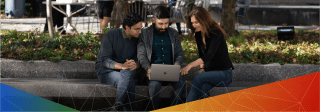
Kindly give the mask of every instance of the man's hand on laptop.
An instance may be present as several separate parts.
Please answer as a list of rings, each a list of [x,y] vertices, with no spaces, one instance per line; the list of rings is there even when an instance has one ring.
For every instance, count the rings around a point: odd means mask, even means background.
[[[150,67],[147,71],[147,74],[146,75],[149,79],[150,80],[151,71]]]

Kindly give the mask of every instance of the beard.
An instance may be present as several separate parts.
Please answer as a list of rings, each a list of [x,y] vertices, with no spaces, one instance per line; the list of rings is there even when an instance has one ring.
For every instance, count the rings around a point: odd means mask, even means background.
[[[163,35],[164,35],[167,30],[167,28],[162,29],[164,28],[158,28],[153,22],[153,25],[155,28],[158,34]]]

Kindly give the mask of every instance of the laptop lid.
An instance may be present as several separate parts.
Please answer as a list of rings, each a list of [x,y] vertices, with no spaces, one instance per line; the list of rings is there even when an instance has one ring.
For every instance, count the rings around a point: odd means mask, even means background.
[[[180,71],[180,65],[173,65],[157,64],[152,64],[151,67],[151,71],[150,80],[164,81],[168,81],[177,82],[179,81]]]

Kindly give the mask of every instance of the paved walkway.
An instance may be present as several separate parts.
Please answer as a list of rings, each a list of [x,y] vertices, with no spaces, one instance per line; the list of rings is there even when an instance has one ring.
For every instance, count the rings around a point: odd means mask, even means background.
[[[43,31],[46,19],[44,18],[23,18],[19,19],[1,19],[1,29],[15,29],[18,31],[33,31],[37,29],[41,31],[42,32]],[[72,20],[73,25],[77,28],[79,32],[87,32],[88,30],[91,32],[95,33],[99,32],[100,28],[99,20],[97,18],[91,17],[85,16],[87,17],[74,17]],[[248,25],[240,25],[238,26],[234,27],[240,31],[244,30],[276,30],[278,26],[257,26],[251,25],[250,29]],[[295,29],[304,29],[309,30],[316,29],[319,27],[311,26],[295,26]],[[181,25],[183,32],[186,28],[186,25],[184,24]],[[176,29],[176,25],[169,26]],[[66,23],[66,19],[65,17],[64,23]]]

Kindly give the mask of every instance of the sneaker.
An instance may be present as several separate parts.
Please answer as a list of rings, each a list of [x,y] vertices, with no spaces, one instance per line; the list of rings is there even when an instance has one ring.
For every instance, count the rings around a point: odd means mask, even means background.
[[[123,107],[122,103],[118,102],[117,102],[111,107],[110,111],[123,111]]]

